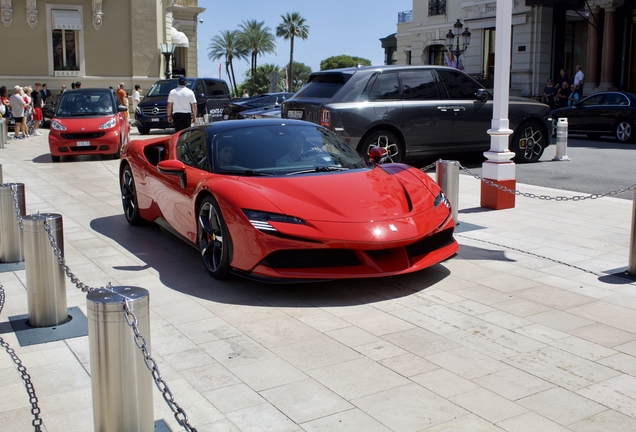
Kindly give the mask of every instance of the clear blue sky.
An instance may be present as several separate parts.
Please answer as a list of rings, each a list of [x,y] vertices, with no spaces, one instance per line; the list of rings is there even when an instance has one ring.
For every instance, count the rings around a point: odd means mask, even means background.
[[[226,2],[206,0],[199,0],[199,6],[207,9],[200,17],[205,21],[198,26],[199,50],[199,76],[218,77],[218,63],[208,59],[208,47],[212,38],[224,30],[236,30],[244,20],[264,21],[274,35],[276,27],[282,22],[281,16],[287,13],[298,12],[304,17],[309,28],[309,37],[305,40],[295,39],[294,60],[310,66],[312,70],[319,70],[321,61],[328,57],[344,54],[369,59],[374,66],[384,64],[384,53],[379,40],[397,31],[397,22],[398,12],[412,10],[413,0],[374,1],[362,0],[323,0],[315,2],[301,1],[294,2],[278,0],[247,0]],[[281,38],[276,38],[276,55],[258,56],[258,66],[269,62],[282,67],[289,62],[290,42]],[[244,82],[243,74],[249,67],[249,60],[234,62],[235,75],[238,83]],[[225,64],[223,64],[222,79],[228,79],[225,75]]]

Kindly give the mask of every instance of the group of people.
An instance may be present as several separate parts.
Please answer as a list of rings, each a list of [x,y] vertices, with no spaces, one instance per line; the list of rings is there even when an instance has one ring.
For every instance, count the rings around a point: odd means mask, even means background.
[[[48,90],[47,85],[36,81],[34,90],[31,86],[25,86],[15,85],[13,93],[9,98],[7,86],[0,87],[0,118],[12,116],[15,121],[13,138],[18,139],[28,138],[30,135],[27,121],[32,119],[33,125],[33,135],[38,136],[42,134],[39,130],[39,125],[43,118],[42,109],[47,98],[51,97],[51,92]]]
[[[547,104],[552,108],[560,108],[575,105],[582,96],[585,76],[580,65],[577,65],[574,79],[572,82],[564,69],[560,69],[560,75],[555,85],[552,79],[548,78],[547,83],[544,89],[541,101]]]

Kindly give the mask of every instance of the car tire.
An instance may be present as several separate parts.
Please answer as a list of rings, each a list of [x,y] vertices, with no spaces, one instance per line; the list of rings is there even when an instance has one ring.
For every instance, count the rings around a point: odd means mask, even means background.
[[[624,143],[633,142],[636,136],[636,130],[634,130],[634,125],[628,120],[622,120],[617,123],[615,130],[615,136],[618,141]]]
[[[602,136],[602,134],[600,133],[588,133],[586,134],[588,138],[596,140],[600,139]]]
[[[139,133],[142,135],[145,135],[149,134],[150,130],[150,128],[143,127],[139,127],[139,125],[137,128]]]
[[[52,162],[56,163],[60,162],[61,158],[61,156],[57,156],[51,155]]]
[[[112,158],[116,160],[120,159],[121,155],[122,144],[122,140],[120,137],[120,141],[118,145],[117,150],[112,156]]]
[[[365,160],[369,160],[369,153],[371,149],[376,146],[386,148],[389,156],[390,156],[393,162],[397,163],[402,161],[404,157],[404,147],[398,137],[394,134],[386,130],[377,130],[372,132],[362,140],[357,149],[359,153],[360,153],[364,156]]]
[[[213,197],[206,196],[199,207],[197,214],[197,243],[205,266],[208,272],[216,279],[225,279],[231,270],[230,263],[231,240],[229,231],[222,215],[219,205]]]
[[[141,225],[146,221],[140,216],[135,183],[131,167],[127,164],[122,171],[120,179],[120,185],[124,215],[127,221],[131,225]]]
[[[526,163],[535,162],[539,160],[547,143],[546,144],[547,135],[539,123],[533,121],[529,121],[520,125],[514,135],[512,140],[511,149],[516,155],[513,160],[517,163]]]

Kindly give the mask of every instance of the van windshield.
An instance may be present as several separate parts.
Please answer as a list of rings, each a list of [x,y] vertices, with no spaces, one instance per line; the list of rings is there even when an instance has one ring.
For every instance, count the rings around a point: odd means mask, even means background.
[[[148,92],[146,96],[148,97],[159,96],[168,96],[168,95],[172,89],[176,88],[178,84],[178,80],[163,80],[161,81],[157,81],[151,88]],[[192,89],[193,81],[188,81],[185,87]]]

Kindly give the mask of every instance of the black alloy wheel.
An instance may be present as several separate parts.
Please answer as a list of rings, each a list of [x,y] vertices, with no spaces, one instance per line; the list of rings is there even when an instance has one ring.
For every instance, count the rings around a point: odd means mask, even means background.
[[[546,137],[542,127],[536,122],[530,121],[524,123],[518,127],[516,132],[513,137],[511,149],[516,155],[514,159],[515,163],[524,163],[535,162],[539,160],[543,152],[546,145]]]
[[[632,124],[629,120],[620,120],[617,124],[615,128],[615,136],[618,141],[625,143],[629,142],[633,142],[636,135],[634,128]]]
[[[133,174],[130,166],[126,165],[123,170],[121,175],[120,182],[123,209],[126,220],[131,225],[140,225],[146,221],[140,216],[137,199],[136,190]]]
[[[202,259],[205,266],[209,273],[216,279],[223,279],[227,277],[231,269],[230,264],[230,260],[231,240],[230,235],[217,202],[213,197],[209,196],[204,199],[199,208],[198,215],[198,244]]]
[[[369,153],[372,148],[377,146],[386,149],[391,160],[396,163],[401,162],[404,156],[404,152],[402,144],[398,138],[392,133],[386,130],[379,130],[373,132],[360,143],[357,150],[364,156],[365,160],[369,160]]]

